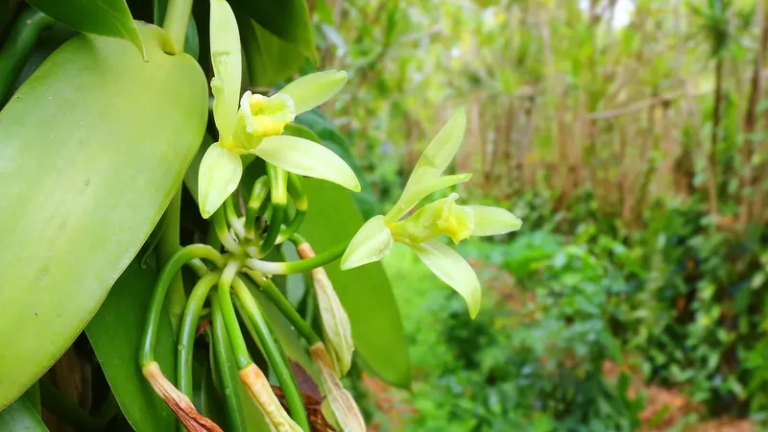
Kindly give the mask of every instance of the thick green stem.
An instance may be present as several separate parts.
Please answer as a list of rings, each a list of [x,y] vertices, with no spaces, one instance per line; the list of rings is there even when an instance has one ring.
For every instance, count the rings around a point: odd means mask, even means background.
[[[253,324],[262,347],[266,355],[267,359],[279,382],[287,402],[292,419],[305,431],[309,432],[309,423],[301,394],[297,384],[288,364],[285,360],[280,347],[275,340],[255,300],[245,284],[240,278],[235,278],[233,282],[234,291],[245,311],[249,320]]]
[[[310,346],[321,340],[315,333],[310,326],[301,316],[270,279],[266,278],[263,274],[253,270],[245,269],[245,273],[259,286],[261,290],[288,320]]]
[[[234,254],[238,254],[241,252],[241,248],[235,238],[230,235],[227,225],[224,207],[220,207],[214,214],[212,218],[213,227],[219,239],[224,247],[230,252]]]
[[[179,355],[177,358],[177,384],[180,391],[192,399],[193,396],[193,387],[192,364],[195,338],[201,310],[204,304],[210,290],[217,282],[221,276],[221,272],[211,272],[200,279],[191,292],[185,308],[180,328],[178,341]]]
[[[183,52],[188,23],[191,15],[192,7],[192,0],[169,0],[168,7],[163,24],[163,28],[168,34],[173,44],[173,52],[170,54],[178,54]]]
[[[288,192],[293,202],[296,211],[294,217],[288,225],[281,230],[276,243],[279,244],[284,242],[290,238],[299,229],[305,218],[308,207],[308,198],[303,187],[303,181],[301,177],[293,173],[288,173]]]
[[[313,278],[310,273],[305,273],[304,276],[306,289],[308,290],[308,294],[306,302],[305,314],[304,319],[311,327],[313,325],[315,318],[315,314],[317,306],[317,294],[314,288],[314,282]]]
[[[156,283],[145,325],[139,360],[142,367],[148,363],[154,361],[154,348],[156,341],[158,329],[162,313],[162,308],[168,288],[173,278],[181,268],[184,265],[195,259],[206,259],[211,261],[219,267],[224,267],[224,260],[219,252],[207,245],[194,244],[183,248],[174,254],[162,270]]]
[[[218,291],[218,297],[222,311],[224,320],[235,358],[238,369],[242,369],[250,365],[252,361],[239,325],[231,297],[230,288],[239,268],[239,263],[235,262],[230,262],[225,269],[219,282]]]
[[[297,209],[295,214],[293,218],[290,223],[282,228],[278,237],[275,244],[281,244],[286,241],[290,239],[296,231],[298,231],[304,220],[307,212]]]
[[[0,53],[0,107],[7,98],[11,88],[18,76],[37,40],[42,31],[54,24],[54,20],[34,8],[30,7],[19,16]]]
[[[212,321],[212,341],[215,358],[215,364],[218,369],[220,379],[223,390],[230,429],[234,432],[246,432],[245,418],[238,389],[242,384],[239,377],[235,359],[232,352],[225,322],[217,294],[211,294],[210,298]]]
[[[158,256],[160,266],[165,266],[172,256],[181,248],[180,243],[180,222],[181,200],[181,189],[179,189],[173,197],[169,205],[164,214],[161,222],[163,226],[157,246]],[[178,331],[181,318],[186,302],[186,295],[181,274],[177,274],[173,279],[169,287],[168,300],[168,311],[174,332]]]
[[[267,232],[262,243],[259,248],[259,257],[267,255],[274,245],[282,226],[283,221],[285,217],[288,193],[287,188],[288,177],[286,171],[267,163],[267,169],[270,182],[270,196],[272,207],[272,213],[269,222]]]
[[[347,243],[341,243],[330,249],[311,258],[296,261],[286,262],[274,262],[264,261],[254,258],[247,259],[246,264],[249,268],[271,275],[281,275],[305,272],[328,264],[338,259],[342,256],[348,245]]]
[[[256,239],[255,225],[255,221],[264,204],[269,193],[269,178],[266,176],[261,176],[254,184],[247,206],[245,225],[246,236],[252,239]]]
[[[245,237],[245,229],[242,222],[240,220],[235,209],[232,196],[229,196],[225,201],[224,205],[226,218],[232,228],[235,232],[237,236],[241,239]]]

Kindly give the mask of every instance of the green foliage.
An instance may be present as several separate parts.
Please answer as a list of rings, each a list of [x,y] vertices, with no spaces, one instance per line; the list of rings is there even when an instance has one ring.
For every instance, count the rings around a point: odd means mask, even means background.
[[[32,402],[26,397],[21,397],[8,407],[0,412],[0,429],[3,430],[25,432],[48,432],[48,428],[43,424],[39,411],[35,409]]]
[[[173,428],[177,420],[159,398],[154,397],[151,387],[145,385],[139,368],[129,368],[124,365],[133,364],[140,345],[144,321],[144,313],[149,305],[153,287],[157,277],[157,269],[153,267],[141,268],[142,264],[135,260],[123,273],[113,286],[104,302],[85,330],[92,347],[111,389],[129,423],[137,430],[162,432]],[[157,353],[157,360],[170,376],[175,376],[175,341],[169,317],[164,314],[160,329],[161,337]]]
[[[531,268],[530,273],[517,276],[515,288],[496,283],[486,287],[486,298],[477,320],[470,321],[456,300],[430,287],[430,292],[398,291],[413,348],[412,354],[417,381],[412,402],[416,411],[408,425],[419,430],[633,430],[639,423],[638,415],[643,403],[628,397],[628,375],[607,379],[603,374],[604,361],[621,362],[621,344],[610,328],[612,269],[590,253],[586,245],[563,246],[560,236],[537,233],[532,235],[521,235],[508,244],[471,243],[466,251],[480,261],[503,265],[512,252],[525,249],[530,253],[524,258],[517,257],[508,263],[515,268]],[[410,259],[398,250],[397,263],[390,264],[394,279],[410,274],[409,286],[424,285],[424,276],[407,267]],[[435,322],[429,317],[448,313],[447,321]]]
[[[1,335],[15,349],[0,356],[0,365],[6,372],[0,376],[0,406],[7,406],[50,366],[76,338],[106,296],[110,286],[136,254],[174,194],[202,136],[205,119],[205,82],[199,66],[188,56],[167,57],[161,50],[159,28],[142,25],[149,63],[128,42],[113,38],[78,36],[70,40],[43,64],[3,110],[0,132],[4,137],[2,151],[8,164],[0,176],[0,196],[6,205],[1,209],[3,249],[7,251],[0,262],[0,268],[7,282],[0,290]],[[171,84],[164,80],[169,76],[175,77]]]
[[[402,330],[400,316],[385,273],[380,263],[376,263],[355,269],[343,271],[335,263],[325,268],[349,316],[357,349],[364,363],[379,376],[396,386],[406,388],[410,386],[411,378],[409,360]],[[361,225],[363,221],[348,191],[330,184],[314,180],[306,181],[306,187],[310,202],[322,202],[326,204],[321,207],[311,206],[301,230],[308,240],[320,250],[331,247],[341,239],[350,239]],[[330,227],[326,221],[332,219],[336,222]]]
[[[81,32],[125,39],[134,44],[140,51],[144,50],[142,38],[133,20],[125,0],[99,0],[94,2],[86,0],[69,1],[65,3],[55,0],[32,0],[28,2],[50,17]]]

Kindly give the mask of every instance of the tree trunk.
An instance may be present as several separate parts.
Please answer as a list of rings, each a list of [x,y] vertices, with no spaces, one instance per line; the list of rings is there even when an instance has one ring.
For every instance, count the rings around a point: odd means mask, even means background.
[[[760,44],[756,54],[747,109],[744,122],[744,138],[741,157],[742,165],[741,192],[739,210],[739,224],[744,227],[751,222],[750,198],[754,197],[752,191],[754,187],[752,160],[754,152],[754,142],[753,135],[757,126],[757,107],[762,96],[763,90],[761,75],[763,69],[765,53],[768,42],[768,11],[764,10],[763,1],[759,0],[757,8],[763,12]]]
[[[722,88],[723,60],[719,55],[716,61],[713,117],[711,139],[708,161],[709,167],[709,176],[707,185],[710,216],[717,217],[719,213],[717,170],[718,156],[717,158],[720,123],[720,115],[722,100]]]

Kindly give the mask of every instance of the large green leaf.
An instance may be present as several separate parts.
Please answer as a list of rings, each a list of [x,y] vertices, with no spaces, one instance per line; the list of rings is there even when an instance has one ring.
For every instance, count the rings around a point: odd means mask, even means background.
[[[25,396],[17,400],[12,404],[0,412],[0,431],[27,432],[47,432],[48,430],[44,424],[39,414],[35,409],[33,405]]]
[[[409,358],[399,311],[386,274],[381,264],[377,262],[347,271],[340,271],[339,262],[335,261],[325,267],[336,291],[350,318],[357,353],[371,370],[385,380],[399,387],[409,387],[411,382]],[[349,241],[363,224],[363,219],[350,193],[342,188],[330,183],[307,178],[305,184],[310,204],[306,218],[301,230],[318,254],[344,241]]]
[[[26,0],[31,4],[44,13],[58,21],[84,33],[120,38],[127,40],[134,44],[137,48],[142,49],[142,40],[134,22],[127,4],[125,0]]]
[[[233,6],[247,10],[253,20],[268,31],[286,42],[294,45],[313,61],[317,61],[317,53],[314,40],[313,29],[307,5],[305,0],[288,0],[278,1],[256,0],[232,0]]]
[[[125,417],[136,430],[144,432],[154,431],[161,432],[172,430],[175,426],[175,416],[143,377],[137,359],[140,348],[145,321],[157,275],[156,269],[150,268],[142,269],[138,256],[115,283],[104,302],[85,330],[109,384]],[[167,378],[175,382],[175,340],[169,317],[165,315],[161,322],[158,332],[155,357]]]
[[[258,87],[271,87],[294,74],[305,60],[305,55],[296,45],[288,43],[274,35],[252,20],[247,20],[240,30],[244,41],[243,48],[246,55],[247,63],[252,85]]]
[[[148,62],[127,42],[118,39],[81,35],[70,40],[48,58],[0,113],[0,228],[0,275],[0,338],[8,348],[0,351],[0,408],[7,406],[38,378],[63,353],[89,321],[115,281],[137,253],[180,184],[184,172],[201,141],[207,116],[207,92],[205,76],[195,61],[185,54],[170,56],[160,51],[161,29],[147,25],[140,26],[147,49]]]
[[[380,213],[378,203],[371,193],[371,185],[359,165],[357,160],[352,156],[347,142],[330,121],[316,108],[298,116],[295,123],[289,124],[284,133],[313,140],[324,145],[338,155],[352,168],[361,184],[362,192],[353,195],[355,201],[365,218],[370,218]],[[310,137],[300,132],[298,128],[305,128],[314,133],[314,137]]]

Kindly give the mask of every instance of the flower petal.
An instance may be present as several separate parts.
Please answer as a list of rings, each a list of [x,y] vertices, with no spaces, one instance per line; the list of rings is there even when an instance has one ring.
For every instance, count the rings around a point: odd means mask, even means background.
[[[406,185],[403,195],[406,195],[423,183],[435,179],[444,171],[456,154],[460,146],[463,139],[466,127],[466,116],[463,109],[457,109],[453,115],[426,148],[420,157]]]
[[[436,240],[410,246],[414,251],[436,276],[455,290],[464,298],[468,306],[470,316],[474,318],[479,311],[481,295],[480,283],[472,267],[454,250]]]
[[[372,262],[381,260],[390,252],[393,242],[392,236],[385,224],[383,216],[378,215],[367,221],[354,236],[346,250],[341,260],[341,269],[346,270],[364,265]]]
[[[404,193],[398,201],[386,215],[387,222],[393,222],[398,220],[425,197],[437,191],[471,179],[472,175],[467,173],[440,177],[422,183],[411,189],[408,193]]]
[[[340,185],[356,192],[360,192],[360,184],[351,168],[338,156],[326,147],[309,140],[292,136],[283,135],[266,137],[252,152],[266,161],[287,171],[304,176],[326,180]]]
[[[220,140],[228,139],[232,135],[239,103],[241,84],[242,65],[240,39],[236,20],[233,12],[226,0],[210,0],[210,38],[211,58],[214,71],[214,77],[211,81],[211,87],[214,95],[213,114],[220,136]]]
[[[474,229],[472,233],[473,236],[487,236],[504,234],[510,232],[519,230],[522,225],[522,220],[517,217],[513,214],[505,209],[497,207],[488,206],[471,205],[469,206],[474,213]]]
[[[288,94],[294,102],[296,115],[310,110],[328,101],[342,89],[348,80],[348,75],[346,71],[329,70],[306,75],[290,83],[277,93]]]
[[[243,172],[242,164],[239,156],[221,147],[220,143],[215,143],[208,148],[200,164],[198,184],[199,192],[199,203],[202,216],[206,219],[211,216],[237,187]]]

